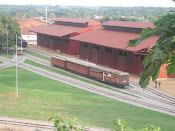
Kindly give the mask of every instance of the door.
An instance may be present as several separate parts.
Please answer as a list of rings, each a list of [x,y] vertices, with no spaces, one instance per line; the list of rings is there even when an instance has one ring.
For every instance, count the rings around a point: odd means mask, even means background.
[[[93,50],[92,53],[92,62],[96,64],[99,64],[99,51],[97,50]]]
[[[119,55],[119,70],[121,71],[125,71],[125,66],[126,60],[126,56]]]

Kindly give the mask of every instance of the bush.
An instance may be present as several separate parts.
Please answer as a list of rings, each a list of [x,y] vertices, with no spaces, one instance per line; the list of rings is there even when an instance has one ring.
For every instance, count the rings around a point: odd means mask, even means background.
[[[77,124],[77,118],[71,119],[65,119],[62,115],[58,113],[59,114],[57,114],[54,116],[50,118],[49,117],[49,121],[54,121],[54,126],[56,127],[57,131],[84,131],[85,130],[84,126],[80,127],[77,127],[73,124]]]
[[[129,127],[126,123],[126,122],[120,119],[115,120],[113,121],[114,125],[114,127],[113,131],[161,131],[161,128],[159,127],[155,127],[157,126],[151,125],[151,124],[140,130],[136,130]]]

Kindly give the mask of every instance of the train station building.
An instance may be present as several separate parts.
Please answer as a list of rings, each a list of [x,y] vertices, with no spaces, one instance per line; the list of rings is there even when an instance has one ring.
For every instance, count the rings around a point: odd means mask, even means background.
[[[88,60],[97,64],[102,65],[123,71],[133,74],[138,75],[144,70],[142,63],[148,52],[154,44],[155,44],[159,37],[158,36],[154,36],[143,41],[142,43],[135,47],[133,47],[125,48],[127,47],[129,40],[135,39],[140,37],[141,31],[145,28],[149,27],[151,28],[155,28],[155,26],[151,23],[130,22],[118,21],[109,21],[101,24],[103,28],[98,29],[93,31],[82,34],[71,38],[71,40],[78,41],[80,44],[80,59]],[[161,72],[159,78],[166,78],[168,77],[165,69],[166,65],[161,67]],[[175,77],[174,75],[173,75],[169,77]],[[126,51],[122,51],[126,48]]]
[[[80,44],[79,42],[70,40],[69,38],[88,32],[93,31],[91,30],[99,29],[100,27],[100,22],[98,21],[86,19],[68,18],[56,18],[54,24],[47,25],[40,27],[31,29],[30,31],[33,32],[37,33],[37,44],[40,46],[45,47],[51,50],[56,50],[61,52],[64,53],[72,55],[79,55],[80,48]]]

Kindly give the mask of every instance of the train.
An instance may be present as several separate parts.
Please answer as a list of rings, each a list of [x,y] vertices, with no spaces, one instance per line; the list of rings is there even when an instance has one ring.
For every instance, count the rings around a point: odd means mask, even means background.
[[[22,47],[27,47],[27,42],[24,40],[22,40]],[[21,47],[21,40],[19,40],[17,44],[17,45]]]
[[[22,55],[23,53],[23,48],[17,48],[17,55]]]
[[[103,66],[99,65],[97,65],[93,63],[86,61],[84,61],[79,59],[66,57],[58,55],[53,55],[51,58],[51,66],[58,67],[71,72],[87,77],[109,84],[119,87],[124,87],[127,85],[129,85],[129,73],[120,71],[118,70]]]

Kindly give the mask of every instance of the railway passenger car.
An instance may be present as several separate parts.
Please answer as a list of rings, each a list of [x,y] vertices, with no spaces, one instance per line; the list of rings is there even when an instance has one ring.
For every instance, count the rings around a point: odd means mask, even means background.
[[[18,55],[22,55],[23,53],[23,48],[17,48],[17,53]]]
[[[101,66],[95,65],[97,66],[92,66],[90,67],[90,71],[89,76],[98,80],[103,81],[103,82],[112,84],[123,87],[127,85],[129,85],[129,73],[124,72],[117,70],[112,69],[112,68]]]
[[[89,76],[90,66],[93,66],[91,65],[95,66],[97,64],[92,63],[77,59],[73,58],[71,58],[67,60],[67,69],[71,71],[82,75]]]
[[[53,55],[51,59],[51,65],[59,67],[75,73],[92,78],[97,80],[100,81],[111,84],[118,86],[123,87],[127,85],[129,85],[129,73],[124,72],[107,67],[97,65],[93,63],[81,60],[78,59],[65,57],[57,55]]]
[[[57,55],[53,55],[51,58],[51,64],[52,66],[56,66],[60,68],[67,69],[67,59],[69,58],[62,57]]]

